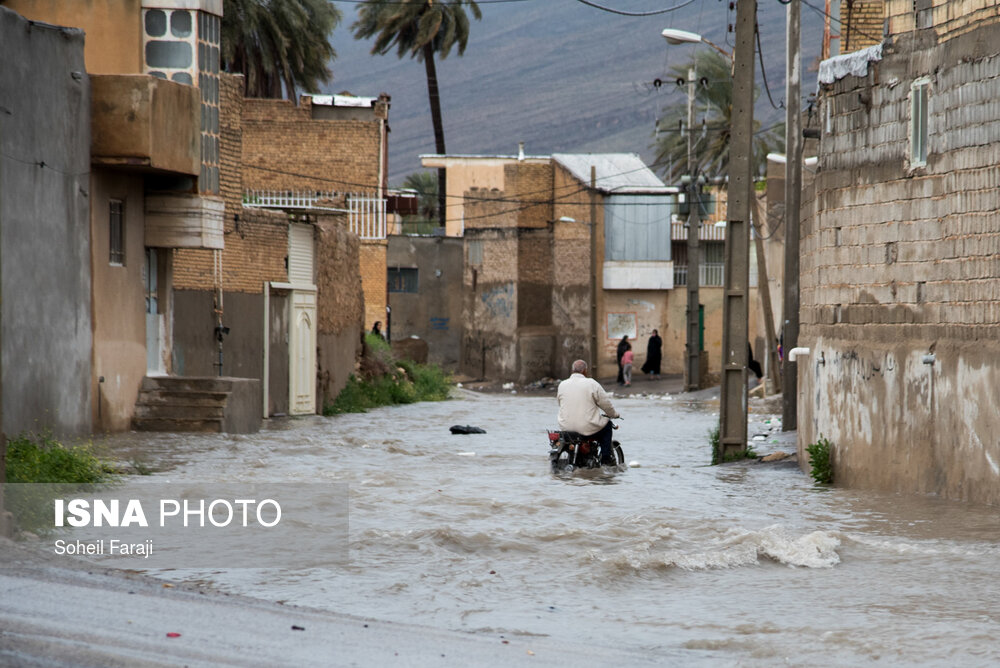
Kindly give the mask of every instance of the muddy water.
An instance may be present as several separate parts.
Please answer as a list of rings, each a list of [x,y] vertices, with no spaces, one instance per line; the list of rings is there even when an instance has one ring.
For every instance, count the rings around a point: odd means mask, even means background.
[[[717,404],[662,398],[618,399],[618,408],[626,417],[618,434],[628,459],[641,466],[617,473],[555,477],[547,471],[545,429],[554,424],[554,399],[466,394],[454,401],[383,409],[363,415],[286,420],[254,436],[127,436],[110,442],[115,448],[141,447],[145,462],[162,468],[158,480],[339,481],[350,487],[350,565],[304,572],[240,570],[167,574],[212,581],[219,589],[360,615],[494,635],[534,635],[648,651],[685,665],[951,665],[991,665],[1000,661],[1000,521],[996,510],[912,496],[817,488],[793,465],[735,464],[707,467],[706,433],[717,420]],[[452,436],[447,430],[452,423],[485,427],[486,435]]]

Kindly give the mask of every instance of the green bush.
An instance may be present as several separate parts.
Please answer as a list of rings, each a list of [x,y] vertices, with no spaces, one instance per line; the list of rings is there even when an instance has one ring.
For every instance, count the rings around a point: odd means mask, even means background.
[[[832,455],[832,445],[829,440],[821,435],[817,442],[807,446],[806,450],[810,456],[811,471],[810,474],[814,481],[821,484],[831,484],[833,480]]]
[[[382,406],[414,403],[418,401],[438,401],[447,399],[450,391],[450,377],[436,365],[425,365],[406,360],[396,360],[392,355],[390,346],[380,336],[369,334],[365,338],[365,350],[361,365],[362,375],[352,375],[344,388],[334,401],[324,406],[323,414],[327,416],[345,413],[362,412]]]
[[[48,435],[35,435],[21,434],[7,441],[6,468],[6,483],[74,483],[87,484],[103,482],[111,478],[115,472],[114,468],[94,455],[89,446],[81,445],[66,447]]]
[[[16,491],[10,487],[6,492],[7,509],[13,514],[17,530],[44,534],[52,531],[52,500],[60,495],[66,488],[49,485],[78,485],[81,491],[91,490],[94,484],[112,482],[116,476],[116,470],[108,463],[97,457],[88,445],[65,446],[48,435],[34,435],[22,434],[8,440],[6,448],[6,468],[5,483],[32,483],[17,486]]]

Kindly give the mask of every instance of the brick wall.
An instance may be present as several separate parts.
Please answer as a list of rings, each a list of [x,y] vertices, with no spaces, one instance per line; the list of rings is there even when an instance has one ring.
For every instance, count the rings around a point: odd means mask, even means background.
[[[885,14],[884,0],[841,0],[840,11],[841,53],[847,53],[859,50],[880,43],[882,39]]]
[[[243,132],[243,120],[242,76],[222,74],[220,81],[220,194],[225,200],[225,247],[222,252],[223,288],[226,292],[262,293],[263,281],[287,281],[285,262],[288,247],[287,216],[283,213],[242,207],[242,181],[241,161]],[[174,287],[178,290],[212,290],[215,284],[214,250],[177,249],[174,255]]]
[[[360,247],[360,274],[364,295],[365,330],[370,331],[375,321],[381,321],[384,332],[386,318],[387,244],[386,240],[363,240]]]
[[[244,103],[243,128],[243,156],[244,170],[243,185],[246,189],[329,190],[372,193],[379,189],[382,133],[380,116],[386,114],[384,105],[373,113],[371,121],[313,119],[311,98],[303,95],[299,107],[286,100],[247,99]]]
[[[799,449],[822,434],[835,443],[835,478],[847,485],[922,492],[989,503],[1000,503],[1000,474],[991,462],[1000,461],[1000,420],[994,407],[1000,403],[1000,346],[995,335],[1000,321],[1000,214],[996,186],[1000,179],[1000,54],[994,45],[1000,43],[1000,26],[988,22],[973,31],[939,40],[929,29],[898,36],[879,63],[870,65],[868,77],[848,77],[822,89],[821,104],[830,111],[831,129],[823,134],[815,186],[804,193],[801,256],[801,344],[812,352],[800,365]],[[910,164],[910,84],[924,78],[930,83],[927,164]]]

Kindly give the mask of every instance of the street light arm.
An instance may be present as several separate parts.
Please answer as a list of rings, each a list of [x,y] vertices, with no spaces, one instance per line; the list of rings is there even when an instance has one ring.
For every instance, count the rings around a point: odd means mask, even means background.
[[[667,28],[660,33],[670,44],[678,45],[688,43],[703,43],[715,49],[732,63],[733,57],[732,53],[720,47],[697,33],[677,29]]]

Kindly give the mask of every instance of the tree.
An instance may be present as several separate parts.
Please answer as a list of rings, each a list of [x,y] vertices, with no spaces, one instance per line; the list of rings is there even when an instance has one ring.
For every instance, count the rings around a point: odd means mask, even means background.
[[[695,96],[695,153],[697,172],[710,177],[726,174],[728,166],[732,112],[732,78],[730,61],[714,50],[700,50],[690,62],[671,69],[671,78],[686,79],[689,68],[693,67],[698,77]],[[682,174],[688,174],[687,155],[687,99],[670,107],[659,123],[659,137],[656,142],[656,163],[662,166],[662,173],[672,183],[678,183]],[[755,174],[765,164],[767,152],[784,151],[784,123],[778,124],[761,131],[761,121],[754,119],[754,134],[753,162]]]
[[[436,153],[443,155],[446,151],[435,62],[434,57],[437,52],[443,60],[455,46],[460,56],[464,53],[468,40],[470,24],[466,9],[478,20],[482,19],[480,10],[475,0],[365,0],[359,9],[358,18],[352,27],[356,39],[376,38],[371,50],[372,54],[384,55],[395,47],[399,58],[408,55],[424,62],[434,134]],[[438,216],[441,226],[445,223],[446,178],[444,168],[438,170]]]
[[[297,99],[298,89],[312,92],[317,90],[319,84],[330,81],[332,74],[329,63],[337,56],[330,43],[331,34],[342,18],[340,11],[327,0],[224,0],[224,14],[221,26],[221,65],[226,71],[244,74],[244,96],[252,97]]]
[[[418,217],[427,220],[433,220],[437,215],[438,201],[438,190],[436,177],[432,172],[418,171],[407,176],[403,183],[404,188],[416,191],[418,195]]]

